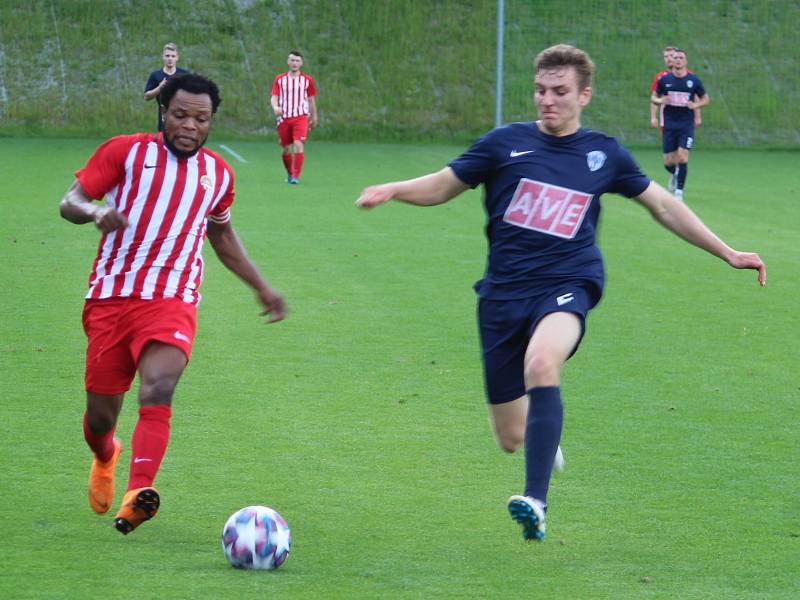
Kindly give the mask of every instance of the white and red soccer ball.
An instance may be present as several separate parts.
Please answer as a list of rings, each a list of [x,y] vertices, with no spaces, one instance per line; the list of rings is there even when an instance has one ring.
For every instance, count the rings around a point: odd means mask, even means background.
[[[268,507],[260,506],[251,506],[241,509],[230,516],[224,526],[221,539],[223,552],[232,566],[241,569],[273,570],[281,566],[288,556],[292,542],[291,532],[286,522],[277,511]]]

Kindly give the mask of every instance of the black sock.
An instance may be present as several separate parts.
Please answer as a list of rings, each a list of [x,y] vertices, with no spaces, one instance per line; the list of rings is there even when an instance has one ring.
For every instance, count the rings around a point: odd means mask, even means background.
[[[528,391],[529,405],[525,434],[525,455],[526,477],[525,496],[536,498],[545,504],[554,460],[560,440],[563,423],[563,408],[558,385],[548,387],[535,387]]]
[[[677,189],[682,190],[684,189],[684,187],[688,171],[688,163],[682,163],[678,165],[679,169],[677,171]]]
[[[674,174],[676,169],[676,165],[672,164],[668,165],[664,165],[664,167],[670,174]]]

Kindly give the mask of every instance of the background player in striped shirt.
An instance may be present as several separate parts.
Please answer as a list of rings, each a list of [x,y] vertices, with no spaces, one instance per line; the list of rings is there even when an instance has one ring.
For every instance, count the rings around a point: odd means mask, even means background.
[[[278,122],[277,128],[283,163],[287,173],[287,183],[298,185],[304,161],[304,145],[307,139],[309,129],[313,130],[317,125],[316,87],[312,77],[300,71],[305,61],[299,50],[294,49],[290,51],[287,61],[288,72],[279,74],[275,77],[271,91],[270,103]]]
[[[664,75],[670,72],[672,64],[672,54],[675,50],[675,46],[668,46],[663,49],[662,54],[665,68],[658,72],[654,78],[650,86],[649,91],[651,95],[655,90],[659,79]],[[654,128],[658,128],[663,126],[663,108],[654,103],[650,102],[650,125]]]
[[[96,513],[107,513],[113,501],[115,467],[122,448],[114,433],[124,397],[138,369],[140,379],[138,420],[132,435],[129,484],[113,525],[125,535],[156,514],[161,498],[152,486],[169,441],[172,395],[190,356],[196,327],[196,308],[203,271],[202,248],[206,235],[222,263],[252,288],[271,322],[282,320],[286,311],[283,297],[267,283],[247,254],[231,223],[231,205],[234,199],[233,172],[219,155],[203,147],[220,100],[216,84],[198,75],[188,74],[171,78],[160,90],[165,128],[163,133],[119,136],[108,140],[95,151],[61,201],[60,212],[65,219],[77,224],[94,222],[102,235],[90,277],[82,321],[88,340],[85,377],[87,404],[83,425],[85,439],[94,454],[89,481],[89,504]],[[106,198],[106,205],[93,204],[92,199]]]

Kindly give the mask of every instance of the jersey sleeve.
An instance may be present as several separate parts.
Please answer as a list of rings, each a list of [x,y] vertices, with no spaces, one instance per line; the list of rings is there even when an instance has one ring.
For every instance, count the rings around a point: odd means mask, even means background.
[[[159,82],[157,78],[157,71],[151,73],[145,86],[144,91],[145,93],[156,88],[158,86]]]
[[[280,96],[280,90],[279,86],[278,81],[281,75],[277,75],[274,79],[270,94],[272,96]]]
[[[701,96],[701,97],[706,95],[706,91],[701,80],[695,76],[694,75],[695,85],[695,92],[696,96]]]
[[[654,78],[651,84],[650,89],[650,91],[651,95],[654,91],[655,92],[662,74],[660,71]]]
[[[660,76],[662,77],[658,77],[655,83],[655,87],[654,91],[658,96],[666,95],[666,88],[664,84],[664,76]]]
[[[99,146],[83,168],[74,173],[81,186],[92,199],[100,199],[110,190],[123,180],[125,171],[125,161],[131,147],[133,136],[116,136]]]
[[[308,78],[309,84],[307,90],[307,95],[308,97],[312,97],[317,95],[317,93],[314,80],[311,76],[307,76]]]
[[[461,155],[449,163],[455,174],[461,181],[473,188],[487,181],[495,168],[496,162],[492,150],[492,132],[489,132],[474,142],[472,146]]]
[[[230,208],[234,201],[235,194],[234,187],[234,178],[233,171],[226,165],[223,171],[225,175],[223,183],[223,188],[219,191],[222,195],[221,199],[216,204],[209,214],[208,219],[217,224],[223,224],[228,223],[231,219],[231,212]]]
[[[644,192],[652,181],[644,174],[628,150],[618,144],[617,149],[617,156],[615,161],[616,167],[616,176],[608,192],[620,194],[630,198],[637,196]]]

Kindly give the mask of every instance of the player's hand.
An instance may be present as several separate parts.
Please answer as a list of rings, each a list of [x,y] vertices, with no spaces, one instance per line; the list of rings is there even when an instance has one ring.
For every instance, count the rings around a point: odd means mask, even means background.
[[[127,227],[128,223],[127,219],[125,215],[107,206],[96,206],[94,210],[93,217],[96,227],[104,233],[109,233],[118,229]]]
[[[701,118],[697,117],[699,118],[695,118],[694,123],[695,128],[697,128],[701,126],[702,122]]]
[[[650,119],[650,124],[652,128],[657,128],[659,127],[659,123],[657,118],[654,117]]]
[[[758,271],[758,278],[759,284],[763,287],[766,283],[766,267],[765,265],[757,253],[738,252],[734,250],[734,252],[727,262],[733,267],[739,269],[752,269]]]
[[[287,308],[284,297],[272,288],[265,288],[257,292],[258,297],[265,309],[260,313],[262,317],[269,315],[268,324],[277,322],[285,319]]]
[[[370,209],[387,202],[393,198],[394,194],[394,188],[392,184],[383,184],[365,188],[355,203],[357,207],[365,209]]]
[[[312,131],[313,130],[317,127],[318,122],[316,118],[313,118],[309,120],[309,127]]]
[[[280,118],[283,114],[283,112],[282,108],[279,107],[274,109],[274,113],[276,117],[276,118]]]

